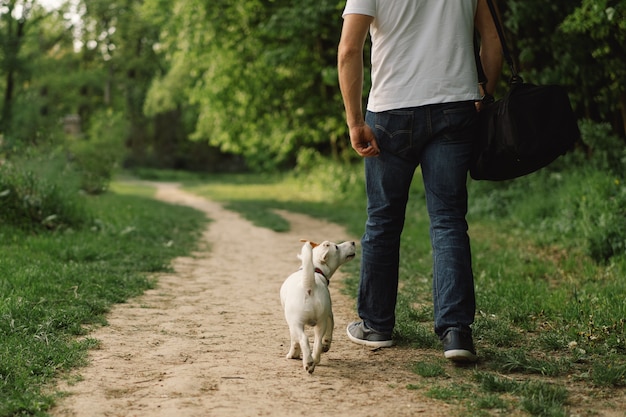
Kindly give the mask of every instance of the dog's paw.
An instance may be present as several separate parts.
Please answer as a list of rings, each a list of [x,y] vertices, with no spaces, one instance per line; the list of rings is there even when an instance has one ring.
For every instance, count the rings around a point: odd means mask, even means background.
[[[327,352],[329,351],[331,347],[331,342],[333,341],[326,339],[325,338],[322,342],[322,350],[323,352]]]
[[[303,362],[302,360],[304,370],[308,372],[309,374],[313,373],[313,372],[317,363],[311,355],[307,355],[309,356],[307,358],[303,358]]]
[[[293,343],[295,344],[292,344],[289,351],[286,356],[287,359],[300,359],[301,355],[301,351],[300,347],[298,343]]]
[[[300,352],[298,351],[289,351],[286,356],[286,359],[300,359]]]

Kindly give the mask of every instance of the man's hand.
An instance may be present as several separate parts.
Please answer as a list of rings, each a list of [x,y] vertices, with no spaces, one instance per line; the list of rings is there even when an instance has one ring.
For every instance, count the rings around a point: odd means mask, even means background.
[[[350,138],[353,149],[362,157],[371,157],[378,156],[380,152],[376,139],[370,127],[365,124],[350,128]]]
[[[338,75],[340,88],[346,112],[346,120],[349,130],[352,148],[362,157],[370,157],[379,155],[379,149],[373,133],[369,127],[365,124],[362,107],[363,79],[363,48],[373,17],[359,14],[350,14],[344,17],[344,23],[338,49]]]
[[[479,101],[475,101],[475,106],[478,113],[488,106],[494,103],[495,99],[492,95],[487,94]]]

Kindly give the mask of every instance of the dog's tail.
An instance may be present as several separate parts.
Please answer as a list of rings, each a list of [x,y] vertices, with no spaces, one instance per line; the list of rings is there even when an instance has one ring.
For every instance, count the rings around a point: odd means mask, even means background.
[[[315,274],[313,262],[313,247],[312,243],[307,241],[302,247],[301,252],[299,257],[302,262],[302,269],[304,278],[303,282],[304,288],[310,296],[315,286]]]

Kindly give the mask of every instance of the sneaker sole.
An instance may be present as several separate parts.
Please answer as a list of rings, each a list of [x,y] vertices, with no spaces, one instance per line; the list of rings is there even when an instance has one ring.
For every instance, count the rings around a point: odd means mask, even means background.
[[[392,347],[393,345],[393,340],[381,341],[370,341],[356,338],[348,331],[350,330],[346,330],[347,335],[350,340],[355,343],[369,347],[375,348],[379,348]]]
[[[475,354],[467,350],[459,349],[449,350],[444,352],[444,356],[445,358],[455,362],[476,362],[478,358]]]

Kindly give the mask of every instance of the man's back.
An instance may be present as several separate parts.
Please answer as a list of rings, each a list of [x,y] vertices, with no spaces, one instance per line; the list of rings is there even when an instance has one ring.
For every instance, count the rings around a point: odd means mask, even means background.
[[[377,0],[348,0],[344,14],[364,14],[375,17],[369,29],[372,40],[372,88],[367,109],[375,112],[438,103],[473,100],[480,99],[474,62],[473,44],[474,22],[477,0]]]

